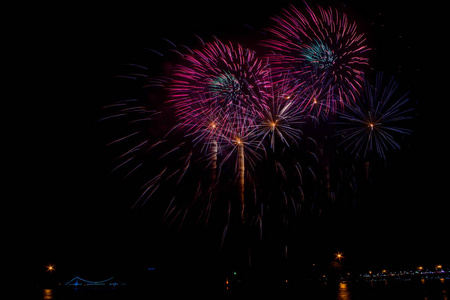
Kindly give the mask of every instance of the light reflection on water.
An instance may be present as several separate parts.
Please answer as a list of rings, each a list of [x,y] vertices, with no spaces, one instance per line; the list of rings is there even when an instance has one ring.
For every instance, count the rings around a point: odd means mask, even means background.
[[[377,282],[373,284],[361,285],[357,283],[343,281],[338,284],[335,289],[331,287],[325,286],[309,289],[304,287],[298,289],[286,290],[289,299],[299,298],[308,299],[312,296],[318,300],[377,300],[381,299],[388,300],[406,299],[415,300],[449,300],[448,293],[449,288],[448,281],[435,282],[428,284],[421,283],[400,285],[392,283]],[[41,289],[39,295],[39,300],[65,300],[69,299],[92,300],[104,299],[115,300],[142,300],[142,294],[132,289],[102,290],[57,288],[55,289]],[[220,299],[235,299],[236,294],[221,294],[219,290],[215,298]],[[251,295],[254,291],[248,291]],[[155,290],[151,294],[155,295]],[[192,296],[195,296],[195,290]],[[221,295],[226,297],[220,297]]]
[[[40,299],[45,300],[53,300],[53,289],[43,289],[42,298]]]
[[[340,282],[337,296],[337,300],[350,300],[352,299],[351,296],[348,286],[346,282]]]

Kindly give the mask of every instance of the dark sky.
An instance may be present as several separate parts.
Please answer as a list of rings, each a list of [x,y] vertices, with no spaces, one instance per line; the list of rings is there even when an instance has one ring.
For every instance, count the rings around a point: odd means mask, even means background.
[[[105,146],[115,135],[107,125],[98,121],[105,113],[101,106],[111,104],[122,96],[116,85],[123,63],[152,64],[159,68],[158,59],[146,49],[167,50],[167,44],[160,38],[166,38],[177,44],[193,45],[195,34],[207,39],[212,35],[251,44],[257,34],[247,38],[252,31],[263,29],[268,23],[269,18],[287,6],[287,1],[260,2],[224,1],[219,8],[196,4],[113,4],[104,7],[78,4],[31,9],[21,17],[27,28],[21,38],[20,56],[25,63],[20,72],[26,74],[22,84],[30,93],[20,100],[22,107],[19,119],[20,154],[15,168],[18,179],[14,195],[18,217],[14,223],[20,228],[20,243],[28,250],[33,274],[41,276],[44,264],[55,263],[63,279],[74,274],[110,274],[128,268],[154,265],[176,267],[193,266],[192,258],[200,265],[223,263],[223,254],[217,254],[217,241],[201,228],[184,229],[179,233],[160,224],[158,213],[147,209],[131,211],[131,206],[137,194],[132,183],[122,179],[120,174],[108,174],[114,166],[114,152]],[[449,246],[442,241],[448,229],[448,163],[445,138],[444,87],[439,81],[443,67],[438,62],[445,59],[445,45],[437,38],[442,30],[436,21],[439,4],[399,1],[395,6],[379,1],[321,1],[344,9],[356,18],[366,32],[373,54],[373,67],[395,77],[403,89],[410,91],[411,102],[416,106],[413,133],[406,148],[389,156],[386,167],[377,172],[372,196],[355,207],[338,207],[322,218],[305,218],[297,232],[290,232],[294,241],[290,255],[311,255],[311,260],[331,260],[330,254],[342,250],[354,265],[373,266],[449,263]],[[280,249],[267,251],[276,256]]]

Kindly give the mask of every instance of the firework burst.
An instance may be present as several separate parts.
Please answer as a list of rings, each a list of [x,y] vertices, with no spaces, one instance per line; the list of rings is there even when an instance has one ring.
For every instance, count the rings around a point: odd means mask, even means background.
[[[343,138],[340,144],[344,144],[346,150],[350,150],[352,154],[356,155],[365,159],[371,154],[374,153],[385,159],[385,153],[389,148],[400,149],[400,145],[395,141],[395,135],[412,133],[409,129],[395,126],[400,121],[412,118],[407,114],[413,109],[406,109],[405,104],[409,101],[406,94],[395,100],[398,84],[392,79],[386,84],[383,80],[381,72],[376,78],[375,85],[371,85],[367,81],[364,85],[364,89],[359,99],[353,104],[347,104],[343,110],[339,112],[339,119],[343,121],[336,123],[343,127],[335,133]]]
[[[347,15],[331,8],[325,9],[319,7],[317,12],[307,6],[304,14],[291,5],[290,9],[286,9],[283,15],[274,18],[275,25],[268,30],[273,36],[263,44],[274,53],[269,55],[271,65],[275,74],[282,74],[288,72],[294,77],[293,88],[295,89],[299,83],[297,78],[307,76],[311,82],[331,82],[327,98],[327,106],[333,110],[339,102],[347,103],[354,101],[358,91],[361,87],[364,79],[363,69],[368,63],[368,59],[365,55],[369,49],[365,43],[364,35],[358,32],[356,22],[351,22]]]
[[[202,49],[193,51],[186,55],[182,63],[177,65],[170,88],[170,103],[172,103],[183,127],[191,128],[195,132],[199,128],[193,123],[211,125],[211,120],[205,116],[214,115],[214,122],[225,123],[229,110],[238,107],[248,107],[261,100],[265,95],[258,95],[257,91],[264,91],[264,87],[271,83],[268,79],[269,71],[265,62],[256,57],[256,53],[237,44],[230,43],[226,44],[217,39],[211,43],[206,43]]]
[[[275,144],[278,139],[284,144],[288,146],[292,143],[296,143],[300,138],[301,132],[299,128],[303,122],[304,112],[301,103],[303,95],[296,93],[290,95],[289,81],[286,79],[276,84],[271,84],[263,94],[266,95],[264,101],[261,101],[256,112],[258,126],[257,130],[262,143],[268,138],[270,142],[270,147],[275,152]]]

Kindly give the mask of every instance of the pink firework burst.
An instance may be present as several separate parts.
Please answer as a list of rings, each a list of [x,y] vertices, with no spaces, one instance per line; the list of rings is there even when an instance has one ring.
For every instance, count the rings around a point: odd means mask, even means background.
[[[237,109],[245,110],[245,116],[249,118],[249,112],[253,111],[256,103],[263,101],[264,95],[259,92],[271,83],[269,79],[269,71],[264,60],[257,58],[255,52],[238,44],[224,43],[217,39],[213,42],[204,44],[202,49],[194,50],[189,54],[185,55],[183,62],[176,66],[172,82],[170,86],[170,102],[174,107],[181,126],[186,128],[189,134],[195,135],[194,139],[208,143],[211,139],[220,139],[220,137],[230,135],[226,131],[230,116],[235,115]]]
[[[275,25],[268,29],[272,37],[263,43],[271,52],[269,56],[272,71],[276,74],[284,74],[288,72],[292,78],[292,88],[297,91],[304,82],[306,76],[308,85],[329,82],[327,93],[324,99],[316,99],[316,101],[323,102],[329,111],[333,111],[337,103],[346,103],[355,101],[357,91],[361,88],[364,81],[364,69],[368,64],[368,59],[366,55],[369,50],[363,33],[359,33],[356,22],[350,21],[347,15],[331,8],[325,9],[319,6],[316,12],[307,5],[304,14],[292,6],[281,15],[274,17]]]

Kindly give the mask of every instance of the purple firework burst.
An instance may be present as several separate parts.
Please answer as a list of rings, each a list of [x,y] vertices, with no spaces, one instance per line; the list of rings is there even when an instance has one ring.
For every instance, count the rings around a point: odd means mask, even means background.
[[[184,57],[184,61],[176,67],[170,89],[170,98],[169,102],[173,104],[181,125],[186,128],[189,133],[195,135],[197,140],[201,140],[207,143],[212,138],[229,137],[236,129],[229,130],[230,116],[240,113],[247,118],[251,115],[255,106],[266,96],[260,93],[266,86],[272,84],[269,80],[269,71],[265,62],[257,57],[254,51],[245,48],[238,44],[228,43],[226,44],[217,39],[211,43],[205,43],[203,49],[195,50]]]
[[[268,30],[273,36],[263,44],[273,52],[269,56],[272,69],[275,74],[291,73],[292,79],[292,85],[296,90],[302,84],[306,75],[311,83],[320,82],[330,82],[326,98],[327,106],[333,109],[340,102],[348,103],[355,100],[357,91],[361,89],[364,79],[364,67],[369,64],[366,53],[369,49],[365,42],[364,34],[358,32],[356,22],[351,22],[347,15],[331,8],[327,9],[319,7],[317,12],[306,5],[306,13],[302,13],[293,6],[286,10],[283,15],[273,18],[276,24]]]

